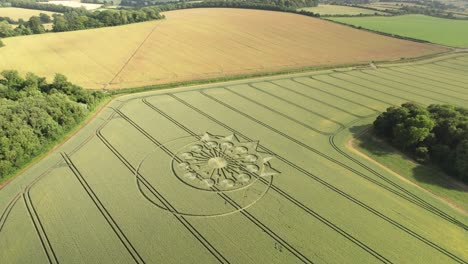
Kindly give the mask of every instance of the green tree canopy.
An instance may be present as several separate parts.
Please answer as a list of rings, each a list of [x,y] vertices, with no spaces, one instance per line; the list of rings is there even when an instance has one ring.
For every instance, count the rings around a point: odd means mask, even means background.
[[[47,83],[46,79],[30,73],[23,77],[16,71],[3,71],[0,77],[0,178],[4,177],[22,166],[43,150],[49,144],[60,137],[84,118],[103,96],[102,92],[92,92],[84,90],[68,81],[64,75],[56,75],[53,83]]]
[[[378,116],[374,123],[374,130],[376,134],[384,138],[397,147],[413,155],[419,162],[424,162],[429,160],[437,164],[450,174],[454,175],[467,182],[468,182],[468,109],[451,105],[431,105],[426,108],[412,103],[406,103],[399,107],[391,107],[385,112]]]

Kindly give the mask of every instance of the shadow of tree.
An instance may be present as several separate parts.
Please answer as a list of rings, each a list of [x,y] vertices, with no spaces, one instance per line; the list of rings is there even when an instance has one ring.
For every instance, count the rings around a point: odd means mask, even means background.
[[[375,136],[372,132],[370,125],[362,125],[349,128],[349,130],[355,139],[355,147],[369,156],[378,162],[386,161],[392,164],[392,166],[383,162],[382,164],[399,174],[408,179],[424,185],[431,185],[443,188],[449,190],[454,190],[462,192],[468,192],[468,186],[465,184],[448,175],[441,169],[431,164],[421,164],[414,161],[411,157],[395,148],[385,141]],[[395,166],[400,166],[400,168],[395,168]]]

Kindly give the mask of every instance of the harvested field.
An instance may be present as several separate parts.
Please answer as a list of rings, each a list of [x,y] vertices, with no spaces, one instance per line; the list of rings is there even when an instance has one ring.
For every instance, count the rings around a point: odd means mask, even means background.
[[[364,131],[378,114],[388,107],[411,101],[422,104],[445,103],[466,106],[468,102],[468,54],[454,54],[409,64],[379,65],[375,68],[344,69],[267,77],[123,96],[115,100],[69,141],[18,177],[0,191],[0,263],[28,262],[41,263],[370,263],[466,263],[468,259],[466,247],[468,216],[426,191],[384,169],[347,148],[349,138]],[[467,193],[460,193],[461,200],[467,201]]]
[[[65,6],[72,7],[76,8],[83,7],[88,10],[93,10],[102,7],[102,4],[83,3],[82,3],[79,1],[68,0],[64,0],[62,1],[51,1],[43,2],[43,4],[61,5]]]
[[[349,64],[414,57],[445,51],[445,48],[391,38],[359,30],[310,17],[278,12],[238,9],[212,9],[179,10],[165,13],[167,20],[135,24],[126,26],[62,33],[10,38],[4,40],[6,46],[0,49],[0,70],[9,69],[16,69],[22,72],[33,72],[39,75],[51,77],[57,72],[65,74],[70,80],[87,88],[98,88],[114,89],[247,74],[328,65]]]
[[[35,16],[39,16],[40,13],[44,13],[49,15],[50,16],[51,16],[55,13],[46,11],[19,8],[9,7],[3,7],[5,8],[0,8],[0,17],[8,17],[14,20],[22,19],[26,21],[29,20],[30,17]]]
[[[301,10],[309,11],[315,13],[322,15],[353,15],[368,14],[366,15],[373,14],[385,14],[384,12],[374,11],[376,10],[371,10],[363,8],[359,8],[355,7],[338,5],[334,5],[320,4],[319,6],[313,7],[302,8]]]

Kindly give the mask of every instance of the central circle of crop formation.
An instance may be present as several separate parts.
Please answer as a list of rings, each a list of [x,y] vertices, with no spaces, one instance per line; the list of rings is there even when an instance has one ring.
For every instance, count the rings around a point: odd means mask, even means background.
[[[228,163],[225,158],[219,157],[213,157],[208,160],[208,164],[211,168],[216,169],[220,169],[225,167],[229,164]]]
[[[172,165],[172,169],[175,175],[184,183],[192,187],[200,190],[217,192],[222,191],[231,191],[245,188],[254,183],[261,177],[272,176],[278,172],[271,168],[269,164],[270,156],[257,150],[258,142],[254,141],[242,142],[234,135],[228,136],[217,136],[206,133],[198,139],[199,140],[185,146],[177,151],[173,158]]]

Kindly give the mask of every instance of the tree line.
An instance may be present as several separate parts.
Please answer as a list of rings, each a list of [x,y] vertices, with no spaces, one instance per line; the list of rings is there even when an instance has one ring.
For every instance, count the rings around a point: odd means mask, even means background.
[[[41,12],[39,16],[32,16],[28,21],[24,21],[22,18],[17,21],[13,21],[10,19],[3,19],[0,16],[0,38],[24,35],[39,34],[47,32],[42,24],[47,23],[53,22],[50,16]],[[17,27],[13,28],[12,25],[16,23]]]
[[[308,6],[317,6],[317,0],[281,0],[223,1],[183,2],[175,2],[171,3],[157,2],[161,5],[154,6],[140,7],[142,5],[155,4],[151,2],[142,2],[138,0],[123,0],[121,5],[131,5],[137,7],[133,9],[103,10],[101,11],[89,11],[84,8],[74,8],[58,5],[41,4],[33,2],[14,1],[10,5],[16,7],[61,12],[53,15],[52,18],[46,14],[31,17],[28,21],[21,20],[15,21],[7,17],[0,18],[0,38],[25,35],[40,34],[47,32],[43,24],[48,23],[52,23],[52,32],[61,32],[120,25],[162,19],[165,17],[159,12],[190,8],[206,8],[215,7],[255,9],[288,12],[317,17],[320,15],[304,10],[297,11],[297,8]],[[18,26],[13,28],[12,24],[16,24]]]
[[[87,115],[104,97],[103,92],[84,90],[68,81],[65,76],[57,74],[52,83],[48,83],[45,78],[29,73],[23,78],[17,71],[2,71],[0,81],[0,180],[10,174],[14,172],[29,162],[37,155],[46,150],[48,146],[68,132],[87,116]]]
[[[200,2],[171,1],[152,0],[122,0],[121,5],[137,7],[148,6],[160,6],[162,12],[163,11],[190,8],[216,7],[237,8],[243,8],[256,9],[280,11],[286,11],[290,12],[302,7],[312,7],[318,5],[318,0],[243,0],[245,1],[237,0],[227,0],[223,1],[215,0],[208,0]]]
[[[121,25],[160,19],[165,17],[159,13],[159,9],[155,7],[147,7],[136,10],[107,10],[90,12],[84,8],[75,8],[62,14],[55,14],[51,17],[42,13],[38,16],[32,16],[28,21],[20,20],[13,22],[19,26],[14,28],[8,19],[0,19],[0,38],[25,35],[40,34],[47,32],[43,24],[46,23],[53,23],[51,31],[56,32],[72,31],[77,30]]]
[[[440,105],[436,104],[430,105],[426,108],[412,103],[406,103],[399,107],[390,107],[374,121],[373,126],[375,133],[396,147],[412,156],[419,162],[424,163],[429,162],[437,165],[449,174],[455,176],[468,184],[468,109],[451,105]]]

